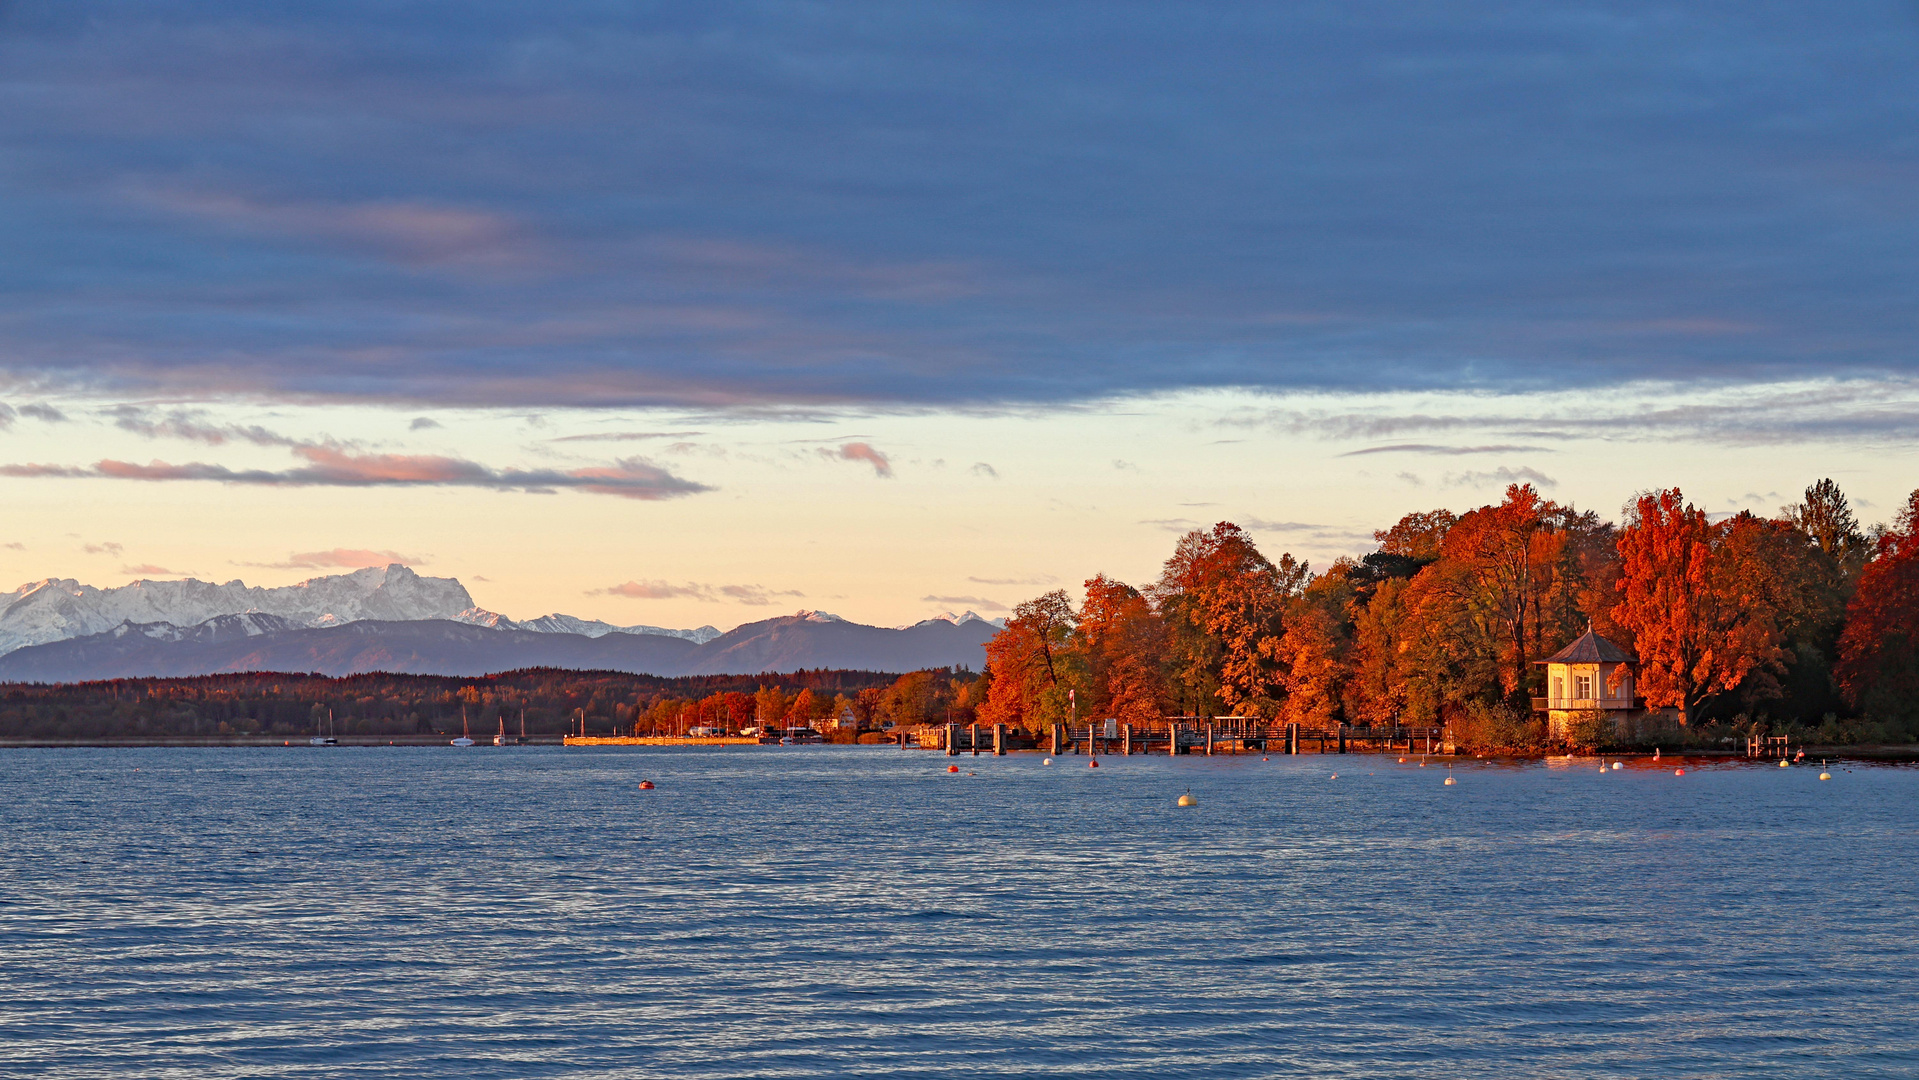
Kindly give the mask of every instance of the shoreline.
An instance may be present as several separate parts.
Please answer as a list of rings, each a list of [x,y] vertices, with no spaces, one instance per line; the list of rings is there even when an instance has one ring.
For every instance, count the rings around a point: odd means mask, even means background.
[[[83,738],[0,738],[0,750],[49,749],[246,748],[307,749],[451,747],[449,735],[425,736],[339,736],[336,746],[314,746],[303,738],[244,736],[170,736]],[[723,740],[667,740],[546,735],[528,735],[525,742],[495,747],[488,738],[467,749],[511,749],[527,747],[642,746],[651,749],[674,749],[719,745]],[[1806,758],[1919,764],[1919,744],[1902,745],[1804,746]],[[1652,750],[1577,754],[1428,754],[1429,760],[1541,760],[1571,757],[1616,760],[1652,758]],[[1752,758],[1726,750],[1661,748],[1661,759],[1718,759],[1771,764],[1777,758]],[[1305,751],[1298,755],[1264,755],[1360,758],[1407,756],[1400,752],[1339,754]],[[860,749],[898,750],[893,744],[872,744]],[[749,744],[747,739],[724,739],[729,748]],[[1044,753],[1038,749],[1011,751],[1019,755]],[[920,750],[935,757],[947,756],[936,750]],[[762,744],[778,750],[797,749],[770,744]],[[1250,753],[1217,755],[1223,757],[1245,757]],[[1121,757],[1116,754],[1104,754],[1100,757]]]

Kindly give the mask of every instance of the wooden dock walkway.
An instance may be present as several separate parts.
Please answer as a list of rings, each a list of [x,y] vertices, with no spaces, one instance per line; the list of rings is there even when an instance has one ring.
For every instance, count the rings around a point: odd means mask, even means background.
[[[583,736],[569,735],[564,738],[563,746],[714,746],[761,745],[764,741],[761,737],[743,736],[712,736],[690,737],[666,736]],[[773,737],[772,743],[778,745],[778,737]]]
[[[1451,741],[1443,727],[1398,725],[1310,727],[1296,723],[1279,724],[1243,717],[1173,717],[1159,724],[1132,725],[1110,720],[1054,725],[1043,744],[1053,754],[1127,754],[1302,753],[1309,743],[1317,753],[1375,752],[1452,753]],[[926,725],[899,735],[899,745],[944,751],[948,756],[987,753],[1003,755],[1011,749],[1011,731],[1004,725]]]

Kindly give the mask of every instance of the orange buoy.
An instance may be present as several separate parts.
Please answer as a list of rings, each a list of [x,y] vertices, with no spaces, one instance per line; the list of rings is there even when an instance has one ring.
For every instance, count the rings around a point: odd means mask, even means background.
[[[1096,759],[1089,762],[1089,768],[1099,768],[1099,763]]]
[[[948,773],[957,773],[960,771],[958,765],[949,765],[947,769]]]
[[[1674,775],[1677,776],[1684,776],[1686,771],[1682,768],[1675,770]]]
[[[649,780],[643,780],[639,785],[639,790],[652,790],[656,787],[653,782]]]

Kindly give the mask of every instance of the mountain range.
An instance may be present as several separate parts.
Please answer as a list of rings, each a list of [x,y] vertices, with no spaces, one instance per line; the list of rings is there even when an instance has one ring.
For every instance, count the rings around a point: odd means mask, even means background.
[[[519,622],[477,607],[457,579],[425,577],[396,564],[325,577],[282,588],[249,588],[241,582],[143,581],[108,590],[52,578],[0,596],[0,682],[55,682],[269,670],[343,675],[376,670],[427,674],[470,675],[535,666],[626,671],[658,675],[743,674],[821,667],[897,671],[944,666],[981,668],[985,643],[999,626],[972,613],[943,615],[900,628],[865,626],[816,610],[742,625],[724,634],[710,626],[692,630],[617,625],[559,614]]]

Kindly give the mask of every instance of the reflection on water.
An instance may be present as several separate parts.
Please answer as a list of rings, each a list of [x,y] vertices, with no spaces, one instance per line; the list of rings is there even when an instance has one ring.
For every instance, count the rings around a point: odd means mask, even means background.
[[[964,1076],[1911,1076],[1917,1073],[1919,769],[1750,767],[1597,769],[1596,763],[1468,763],[1421,768],[1392,756],[1103,759],[1103,769],[1031,755],[961,760],[889,748],[389,749],[10,751],[0,757],[0,1073],[57,1076],[649,1077]]]

